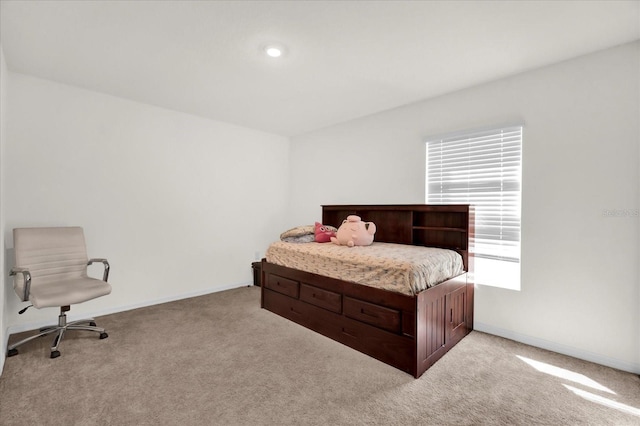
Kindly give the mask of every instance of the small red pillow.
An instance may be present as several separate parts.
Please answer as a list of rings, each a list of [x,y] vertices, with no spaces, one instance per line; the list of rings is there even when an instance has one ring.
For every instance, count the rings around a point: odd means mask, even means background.
[[[318,222],[315,222],[315,241],[321,243],[331,242],[331,237],[335,237],[337,229],[335,227],[324,225]]]

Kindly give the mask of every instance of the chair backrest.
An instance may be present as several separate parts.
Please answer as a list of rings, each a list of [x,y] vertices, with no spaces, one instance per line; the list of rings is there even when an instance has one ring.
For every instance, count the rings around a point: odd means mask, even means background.
[[[82,227],[41,227],[39,228],[17,228],[13,230],[16,267],[29,269],[32,279],[31,288],[53,282],[69,279],[86,277],[88,259],[83,231]],[[24,281],[20,275],[14,279],[14,290],[22,298],[24,291]]]

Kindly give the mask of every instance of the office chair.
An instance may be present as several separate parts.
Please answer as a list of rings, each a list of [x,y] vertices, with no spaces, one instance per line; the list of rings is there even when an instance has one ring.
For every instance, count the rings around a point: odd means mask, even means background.
[[[14,289],[22,301],[32,303],[18,313],[22,314],[31,306],[39,309],[49,307],[60,307],[60,314],[58,318],[58,324],[40,329],[39,333],[8,346],[7,357],[19,354],[17,347],[38,337],[55,333],[50,358],[56,358],[61,355],[58,349],[66,330],[85,330],[99,333],[100,340],[109,337],[104,329],[98,327],[92,318],[67,323],[66,312],[70,310],[70,305],[80,303],[109,294],[112,286],[107,283],[110,267],[106,259],[87,259],[83,229],[79,227],[49,227],[47,228],[17,228],[13,230],[15,257],[15,267],[11,269],[10,275],[14,277]],[[104,264],[103,280],[87,277],[87,267],[96,262],[100,262]]]

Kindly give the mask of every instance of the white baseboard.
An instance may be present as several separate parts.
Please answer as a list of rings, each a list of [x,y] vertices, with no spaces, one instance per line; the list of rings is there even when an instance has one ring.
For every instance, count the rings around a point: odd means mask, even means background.
[[[252,286],[254,282],[244,282],[246,283],[233,284],[221,287],[211,288],[194,292],[178,294],[167,297],[157,299],[147,300],[138,303],[127,305],[113,306],[108,308],[81,314],[68,313],[68,321],[78,320],[84,318],[93,317],[97,317],[144,307],[185,299],[237,288]],[[44,320],[34,322],[15,325],[8,328],[5,340],[3,343],[5,352],[8,345],[8,339],[11,334],[32,330],[51,325],[51,320]]]
[[[543,349],[580,359],[628,372],[636,374],[640,374],[640,365],[590,352],[581,349],[534,337],[515,332],[490,325],[477,322],[474,322],[474,329],[481,332],[494,335]]]

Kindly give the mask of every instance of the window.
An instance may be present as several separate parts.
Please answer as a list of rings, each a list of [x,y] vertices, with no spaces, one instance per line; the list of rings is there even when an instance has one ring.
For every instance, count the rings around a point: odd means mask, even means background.
[[[477,283],[519,289],[521,186],[521,161],[522,125],[429,139],[426,143],[426,202],[432,204],[474,204],[476,214],[475,237],[472,243],[475,250],[475,278]]]

